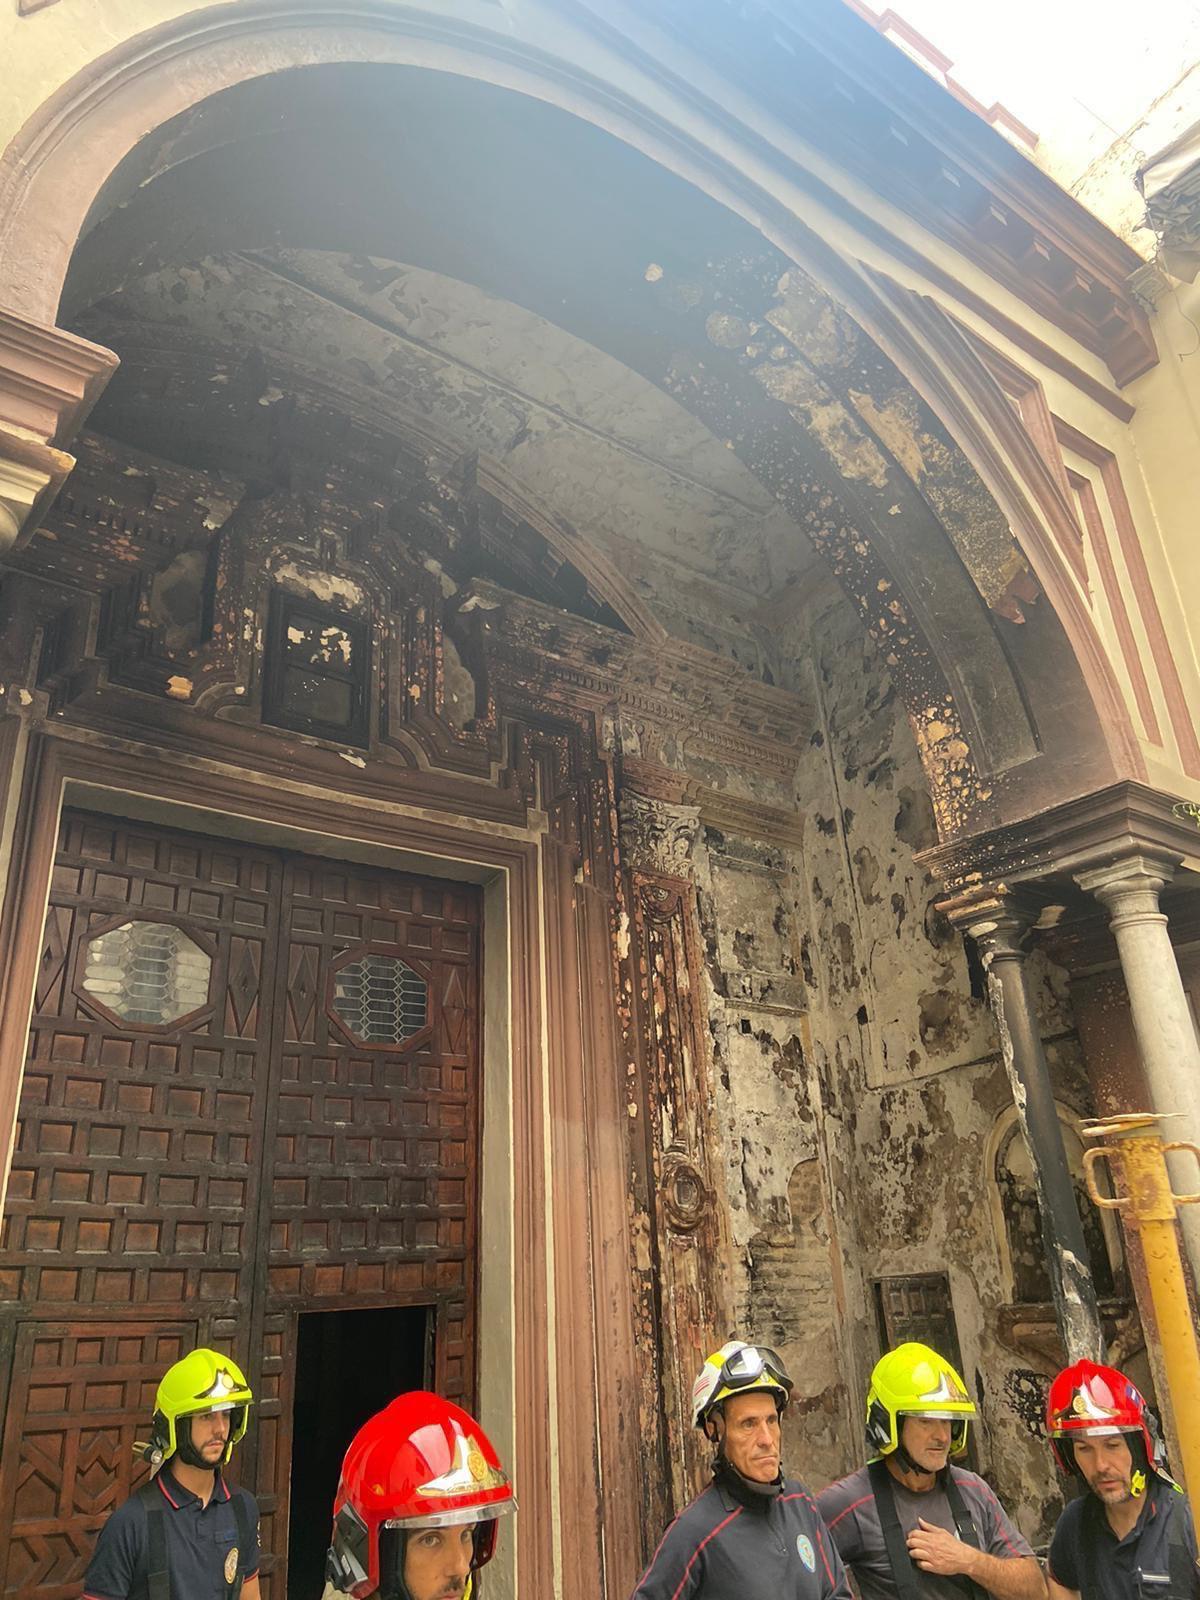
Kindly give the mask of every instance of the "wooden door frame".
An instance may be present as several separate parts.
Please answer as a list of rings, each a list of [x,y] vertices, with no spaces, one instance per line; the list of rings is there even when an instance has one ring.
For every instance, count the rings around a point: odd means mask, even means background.
[[[620,1090],[612,1052],[580,1005],[581,977],[611,971],[599,918],[575,910],[560,855],[535,812],[524,830],[482,818],[443,818],[423,808],[367,802],[190,755],[182,759],[61,728],[40,734],[29,768],[7,927],[0,929],[0,949],[7,950],[6,1003],[0,1016],[0,1126],[6,1130],[2,1169],[5,1185],[61,810],[64,806],[334,858],[475,882],[483,889],[482,1078],[488,1111],[483,1120],[480,1215],[494,1220],[489,1240],[481,1238],[478,1372],[481,1416],[515,1472],[523,1513],[502,1545],[491,1586],[502,1600],[521,1592],[598,1599],[604,1593],[606,1557],[611,1581],[624,1582],[622,1544],[639,1524],[628,1475],[594,1435],[597,1410],[632,1389],[637,1363],[628,1286],[631,1255],[624,1168],[589,1161],[589,1151],[615,1151],[605,1085]]]

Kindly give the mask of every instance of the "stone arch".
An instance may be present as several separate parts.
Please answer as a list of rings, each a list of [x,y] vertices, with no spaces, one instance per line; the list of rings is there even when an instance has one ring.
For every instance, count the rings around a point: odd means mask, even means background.
[[[638,162],[689,198],[694,228],[720,245],[714,280],[689,301],[694,285],[667,272],[637,301],[638,349],[599,305],[576,307],[578,321],[599,346],[627,359],[723,437],[824,553],[883,652],[914,726],[944,838],[1026,814],[1049,797],[1143,771],[1126,710],[1088,616],[1072,594],[1039,509],[1002,446],[970,424],[960,400],[986,383],[961,351],[955,352],[956,396],[941,377],[949,335],[934,339],[915,305],[897,305],[861,265],[841,257],[734,158],[714,158],[700,130],[685,126],[679,102],[650,116],[635,81],[586,82],[565,63],[536,59],[512,40],[451,19],[416,21],[376,2],[354,12],[296,7],[202,11],[144,34],[93,65],[46,103],[0,163],[0,291],[13,309],[42,322],[54,317],[80,234],[103,244],[104,210],[125,200],[122,223],[154,201],[139,165],[147,154],[146,128],[173,141],[190,107],[304,67],[318,73],[357,63],[427,75],[476,95],[511,95],[620,152],[624,175]],[[843,370],[846,344],[861,357],[858,389]]]

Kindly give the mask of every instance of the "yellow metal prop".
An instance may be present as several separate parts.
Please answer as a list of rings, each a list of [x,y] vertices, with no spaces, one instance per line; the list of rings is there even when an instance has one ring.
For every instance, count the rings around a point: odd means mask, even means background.
[[[1086,1150],[1083,1167],[1090,1196],[1099,1207],[1120,1212],[1125,1228],[1136,1228],[1140,1234],[1151,1296],[1161,1343],[1171,1406],[1182,1459],[1181,1466],[1195,1518],[1200,1526],[1200,1435],[1195,1422],[1200,1416],[1200,1357],[1175,1226],[1178,1205],[1200,1203],[1200,1193],[1173,1194],[1165,1156],[1169,1150],[1190,1150],[1200,1165],[1200,1147],[1183,1141],[1164,1141],[1158,1130],[1159,1117],[1152,1114],[1129,1114],[1088,1123],[1081,1130],[1085,1138],[1109,1141]],[[1115,1198],[1099,1192],[1094,1168],[1101,1159],[1109,1162],[1121,1193]]]

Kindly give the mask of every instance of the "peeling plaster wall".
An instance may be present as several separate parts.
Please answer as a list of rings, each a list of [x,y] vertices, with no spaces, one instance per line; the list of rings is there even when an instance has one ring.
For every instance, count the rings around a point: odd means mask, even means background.
[[[977,1459],[1028,1536],[1043,1538],[1061,1503],[1048,1454],[1031,1429],[1044,1361],[1004,1341],[1000,1312],[1012,1295],[990,1165],[993,1134],[1012,1102],[987,1005],[974,995],[963,942],[935,908],[936,886],[911,858],[934,840],[932,813],[914,739],[878,656],[845,601],[831,599],[776,635],[780,681],[809,677],[822,719],[798,765],[795,802],[806,817],[804,846],[767,844],[708,827],[694,850],[699,915],[707,956],[707,996],[728,1197],[736,1326],[778,1347],[799,1379],[796,1419],[790,1424],[789,1457],[793,1468],[818,1485],[858,1464],[866,1377],[880,1347],[872,1279],[908,1273],[947,1273],[968,1383],[981,1407]],[[1090,1109],[1064,975],[1036,957],[1031,965],[1057,1097],[1070,1110]]]

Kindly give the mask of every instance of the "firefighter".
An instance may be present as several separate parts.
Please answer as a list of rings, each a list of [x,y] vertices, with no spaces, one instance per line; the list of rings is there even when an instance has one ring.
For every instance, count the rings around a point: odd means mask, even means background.
[[[150,1443],[135,1447],[152,1465],[152,1478],[112,1514],[102,1529],[84,1580],[83,1600],[239,1600],[259,1600],[258,1508],[250,1493],[227,1484],[222,1471],[246,1431],[252,1395],[241,1370],[229,1356],[201,1347],[170,1367],[158,1384]]]
[[[498,1517],[516,1509],[511,1485],[485,1432],[463,1409],[431,1393],[415,1391],[400,1396],[361,1426],[346,1452],[335,1498],[333,1532],[326,1565],[327,1594],[345,1593],[359,1600],[456,1600],[479,1595],[478,1574],[496,1552]]]
[[[882,1357],[873,1370],[867,1402],[866,1434],[869,1464],[822,1491],[817,1501],[843,1560],[852,1571],[864,1600],[963,1600],[964,1590],[976,1600],[1044,1600],[1046,1588],[1039,1564],[982,1478],[950,1464],[950,1458],[966,1451],[968,1423],[976,1411],[957,1372],[944,1358],[922,1343],[904,1343]]]
[[[846,1577],[811,1497],[801,1483],[784,1477],[781,1464],[781,1421],[793,1385],[777,1355],[765,1347],[732,1340],[707,1358],[693,1388],[693,1420],[714,1447],[712,1482],[669,1526],[635,1592],[634,1600],[850,1600]]]
[[[1049,1556],[1051,1600],[1172,1600],[1197,1600],[1200,1594],[1196,1536],[1187,1500],[1169,1474],[1163,1443],[1155,1419],[1137,1388],[1119,1370],[1084,1360],[1058,1373],[1047,1397],[1046,1428],[1058,1469],[1079,1481],[1088,1491],[1067,1505],[1055,1528]]]

